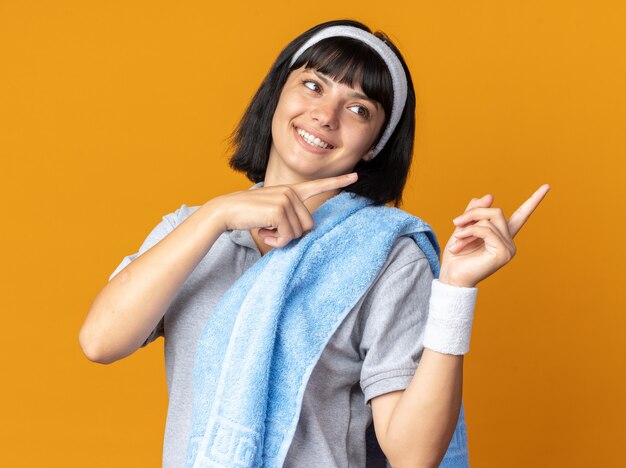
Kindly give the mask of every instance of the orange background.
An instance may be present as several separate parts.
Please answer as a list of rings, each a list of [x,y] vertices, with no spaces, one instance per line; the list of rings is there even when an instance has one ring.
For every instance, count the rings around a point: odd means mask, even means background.
[[[387,32],[402,50],[411,69],[419,100],[415,160],[403,208],[432,223],[443,246],[453,229],[451,219],[462,212],[470,198],[490,192],[508,215],[544,181],[553,189],[516,239],[519,253],[512,263],[480,285],[471,349],[465,360],[464,396],[472,467],[626,466],[626,455],[621,447],[626,406],[624,265],[626,120],[626,7],[624,2],[539,1],[405,2],[388,1],[224,2],[109,1],[105,2],[4,0],[0,5],[0,146],[2,182],[2,339],[0,343],[2,423],[0,427],[3,466],[92,467],[160,466],[167,400],[162,339],[109,367],[90,363],[81,353],[77,334],[91,303],[123,256],[134,252],[162,216],[184,204],[195,206],[223,193],[248,188],[249,181],[227,169],[225,141],[279,50],[299,33],[323,20],[350,17]]]

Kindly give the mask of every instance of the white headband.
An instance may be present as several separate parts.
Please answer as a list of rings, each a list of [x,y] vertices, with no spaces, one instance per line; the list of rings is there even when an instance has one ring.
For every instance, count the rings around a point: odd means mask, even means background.
[[[391,114],[388,124],[373,151],[373,157],[375,157],[385,145],[391,136],[397,125],[401,117],[406,100],[407,94],[407,81],[403,66],[397,56],[389,46],[376,36],[362,29],[351,26],[330,26],[318,32],[306,41],[293,56],[289,66],[292,66],[298,58],[305,50],[324,39],[332,37],[347,37],[359,40],[365,43],[373,49],[383,59],[386,64],[391,76],[393,89],[393,101]]]

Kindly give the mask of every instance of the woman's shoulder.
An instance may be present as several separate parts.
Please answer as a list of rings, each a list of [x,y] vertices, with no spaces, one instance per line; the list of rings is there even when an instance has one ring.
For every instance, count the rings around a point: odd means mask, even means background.
[[[407,236],[400,236],[395,241],[392,246],[387,258],[369,287],[365,297],[376,297],[382,294],[384,296],[389,294],[388,288],[391,287],[395,294],[408,294],[408,290],[414,290],[416,282],[426,280],[432,279],[432,272],[426,255],[412,238]],[[401,281],[397,280],[401,277]]]
[[[427,261],[427,257],[415,241],[414,239],[408,236],[400,236],[394,242],[381,272],[381,276],[390,274],[410,264],[414,264],[422,260]]]

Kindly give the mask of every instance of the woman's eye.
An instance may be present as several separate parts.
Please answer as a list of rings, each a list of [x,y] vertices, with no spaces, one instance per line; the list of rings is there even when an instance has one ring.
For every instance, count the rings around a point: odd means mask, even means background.
[[[303,82],[306,87],[313,91],[318,92],[322,89],[321,88],[318,83],[312,80],[306,80]]]
[[[370,113],[368,109],[366,107],[359,105],[354,105],[350,107],[350,108],[353,112],[362,117],[366,119],[370,118]]]

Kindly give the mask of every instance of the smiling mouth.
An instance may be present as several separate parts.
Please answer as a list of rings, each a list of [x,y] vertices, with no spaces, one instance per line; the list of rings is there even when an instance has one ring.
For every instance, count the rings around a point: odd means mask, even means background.
[[[302,137],[305,142],[314,147],[325,149],[333,149],[334,147],[328,143],[313,135],[300,128],[296,127],[297,133]]]

